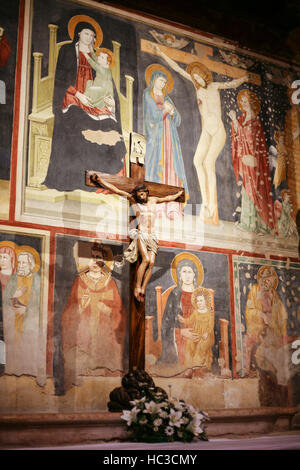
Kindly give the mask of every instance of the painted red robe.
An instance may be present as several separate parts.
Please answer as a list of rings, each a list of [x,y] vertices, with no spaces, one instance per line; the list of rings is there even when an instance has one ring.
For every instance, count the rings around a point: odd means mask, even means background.
[[[237,118],[238,123],[237,132],[232,125],[232,161],[236,182],[241,176],[245,192],[253,203],[257,212],[260,217],[270,229],[274,229],[274,213],[268,161],[268,156],[265,136],[258,116],[248,121],[244,125],[245,113]],[[255,158],[256,166],[247,165],[245,157],[250,155]]]
[[[7,63],[11,53],[11,47],[5,34],[4,33],[0,41],[0,67],[4,67]]]
[[[65,95],[63,103],[62,108],[64,112],[72,105],[78,106],[85,110],[89,114],[93,116],[98,116],[103,115],[103,117],[112,115],[111,111],[106,107],[102,108],[86,106],[75,96],[76,92],[85,93],[86,85],[88,80],[93,81],[92,69],[84,55],[81,51],[79,51],[78,64],[78,69],[77,73],[76,82],[74,86],[69,86]]]
[[[81,274],[74,281],[67,305],[62,315],[62,338],[64,361],[65,391],[78,382],[78,376],[91,375],[104,368],[111,370],[123,370],[123,351],[126,323],[126,314],[116,283],[107,275],[95,284],[91,282],[86,274]]]

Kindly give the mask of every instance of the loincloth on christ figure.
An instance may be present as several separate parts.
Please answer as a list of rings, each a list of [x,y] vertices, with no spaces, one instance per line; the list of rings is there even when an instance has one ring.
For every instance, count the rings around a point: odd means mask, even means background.
[[[128,247],[124,252],[124,258],[131,263],[136,262],[138,257],[138,249],[137,240],[139,239],[143,241],[148,251],[151,251],[157,254],[158,248],[158,239],[156,235],[152,233],[142,232],[137,229],[133,229],[129,231],[129,235],[132,241]]]

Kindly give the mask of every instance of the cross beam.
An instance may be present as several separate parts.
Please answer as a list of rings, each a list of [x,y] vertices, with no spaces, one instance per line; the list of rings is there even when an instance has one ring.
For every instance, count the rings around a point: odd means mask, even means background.
[[[103,180],[108,182],[112,184],[117,187],[117,188],[130,193],[136,185],[145,184],[149,191],[149,196],[162,197],[169,195],[176,194],[181,188],[176,186],[161,184],[162,183],[151,182],[144,180],[144,169],[143,165],[131,163],[131,169],[132,177],[118,176],[108,174],[90,170],[85,172],[85,184],[88,186],[96,186],[90,179],[91,175],[98,174]],[[184,202],[185,198],[184,194],[176,200],[179,202]]]
[[[196,48],[198,54],[193,54],[188,52],[165,46],[160,44],[159,46],[162,52],[177,62],[188,65],[193,62],[200,62],[213,72],[235,78],[240,78],[246,75],[247,73],[248,81],[257,85],[261,86],[261,78],[259,74],[247,71],[243,68],[233,66],[214,60],[212,56],[213,52],[212,48],[198,44]],[[141,50],[152,55],[158,55],[151,47],[151,45],[157,45],[157,43],[153,43],[152,41],[141,39]]]

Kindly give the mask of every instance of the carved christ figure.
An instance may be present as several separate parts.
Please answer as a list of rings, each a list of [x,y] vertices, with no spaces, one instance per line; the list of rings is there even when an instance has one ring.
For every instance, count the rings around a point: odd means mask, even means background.
[[[130,193],[122,190],[110,183],[104,180],[97,174],[93,174],[90,178],[94,184],[101,185],[105,187],[114,193],[127,198],[131,204],[136,217],[136,228],[130,229],[129,234],[132,242],[124,253],[124,258],[132,263],[136,261],[139,254],[141,257],[141,262],[138,268],[137,273],[136,284],[134,288],[134,295],[139,302],[144,301],[146,288],[151,276],[158,249],[158,240],[154,232],[155,212],[155,204],[174,201],[184,193],[184,188],[175,194],[159,197],[149,196],[149,189],[143,184],[136,186]]]

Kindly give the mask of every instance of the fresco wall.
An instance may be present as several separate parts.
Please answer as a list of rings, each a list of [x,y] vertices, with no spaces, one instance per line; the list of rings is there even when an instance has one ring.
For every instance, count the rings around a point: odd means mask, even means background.
[[[38,1],[22,0],[3,10],[1,46],[7,53],[7,63],[1,64],[2,100],[5,116],[1,178],[5,194],[0,243],[2,318],[0,336],[0,412],[105,410],[112,389],[118,386],[129,365],[129,264],[120,260],[129,242],[128,231],[129,211],[127,201],[111,192],[85,185],[85,172],[92,169],[118,177],[130,175],[130,136],[132,132],[146,136],[145,180],[185,188],[186,201],[158,205],[155,229],[160,246],[146,296],[146,369],[160,385],[177,396],[207,408],[240,408],[267,406],[293,406],[299,403],[300,278],[296,216],[300,208],[300,119],[297,89],[300,67],[238,49],[228,42],[160,22],[88,1],[48,0],[47,7]]]
[[[19,0],[14,0],[12,3],[5,0],[1,3],[0,12],[1,17],[0,34],[0,104],[1,108],[0,119],[0,159],[1,163],[0,170],[0,188],[1,194],[0,213],[1,219],[7,219],[9,212],[10,176],[11,164],[12,139],[15,89],[14,91],[16,68],[16,61],[18,33]]]

